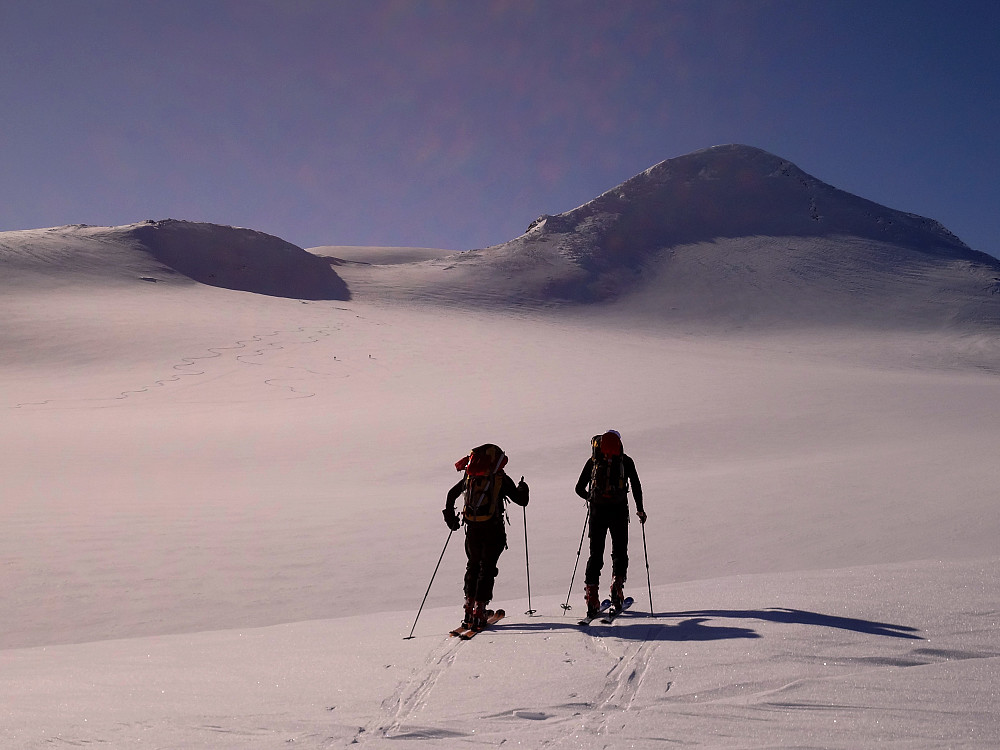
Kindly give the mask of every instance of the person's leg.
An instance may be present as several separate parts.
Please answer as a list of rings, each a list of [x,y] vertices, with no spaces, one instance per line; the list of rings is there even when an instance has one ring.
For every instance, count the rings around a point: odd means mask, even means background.
[[[585,584],[592,585],[598,584],[603,566],[606,541],[608,530],[608,515],[603,507],[595,505],[592,509],[589,524],[589,556],[586,567],[585,578]]]
[[[506,534],[502,525],[488,530],[483,536],[481,561],[477,589],[475,595],[477,602],[487,604],[492,600],[495,580],[499,572],[497,565],[499,558],[506,547]]]
[[[628,506],[623,504],[615,509],[609,524],[612,543],[612,567],[613,579],[611,589],[611,598],[613,606],[620,608],[624,599],[623,587],[627,577],[628,563]]]
[[[467,557],[467,563],[464,581],[464,592],[467,599],[474,601],[476,597],[480,573],[482,567],[484,551],[482,535],[476,526],[469,524],[466,528],[465,550]]]
[[[588,616],[594,616],[599,609],[600,601],[598,590],[600,576],[603,566],[606,541],[608,530],[608,518],[605,507],[597,506],[592,506],[589,524],[589,556],[586,567],[585,576],[585,599],[588,611]]]

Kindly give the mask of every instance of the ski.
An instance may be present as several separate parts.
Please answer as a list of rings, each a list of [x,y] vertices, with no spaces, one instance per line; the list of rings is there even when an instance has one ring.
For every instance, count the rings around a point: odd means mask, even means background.
[[[618,616],[619,616],[625,611],[629,609],[634,602],[633,597],[625,597],[622,608],[618,609],[611,608],[605,616],[600,620],[604,624],[612,624]]]
[[[467,625],[463,621],[463,623],[451,631],[450,631],[449,635],[453,637],[462,637],[467,632],[474,629]],[[493,614],[492,610],[487,612],[488,616]]]
[[[457,636],[464,640],[470,640],[479,633],[495,624],[504,618],[505,612],[502,608],[494,612],[489,610],[485,626],[479,629],[473,628],[468,628]]]
[[[464,620],[459,626],[449,632],[449,635],[453,637],[461,637],[466,632],[472,629],[471,626],[467,625]],[[494,614],[494,610],[486,610],[487,618],[488,618]]]
[[[467,625],[464,622],[448,633],[451,636],[464,638],[468,632],[475,632],[475,629]],[[487,626],[500,620],[505,614],[503,610],[497,610],[496,612],[492,610],[487,610]]]
[[[609,609],[611,604],[610,599],[606,599],[601,602],[598,612],[592,617],[585,617],[578,621],[578,624],[583,627],[588,626],[593,620],[598,618]]]

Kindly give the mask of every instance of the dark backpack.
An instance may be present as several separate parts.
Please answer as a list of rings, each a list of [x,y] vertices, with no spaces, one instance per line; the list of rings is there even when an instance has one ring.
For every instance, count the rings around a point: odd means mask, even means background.
[[[500,499],[505,474],[502,470],[508,461],[507,457],[497,445],[485,444],[472,450],[469,455],[456,463],[456,470],[464,471],[466,483],[462,515],[466,523],[483,523],[502,518],[502,503]]]
[[[597,504],[626,501],[628,492],[628,479],[622,458],[623,453],[620,439],[616,433],[611,432],[592,437],[592,462],[591,479],[589,487],[589,501]]]

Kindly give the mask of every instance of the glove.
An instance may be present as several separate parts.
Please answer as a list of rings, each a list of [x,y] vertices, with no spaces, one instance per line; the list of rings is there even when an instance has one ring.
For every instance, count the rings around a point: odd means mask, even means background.
[[[636,514],[642,524],[646,524],[645,523],[647,519],[647,515],[644,511],[640,510],[636,512]]]
[[[517,486],[518,492],[524,497],[525,501],[525,505],[527,504],[529,492],[529,488],[525,481],[523,476],[522,476]]]
[[[460,527],[460,519],[453,509],[445,508],[442,512],[447,526],[453,531],[457,531]]]

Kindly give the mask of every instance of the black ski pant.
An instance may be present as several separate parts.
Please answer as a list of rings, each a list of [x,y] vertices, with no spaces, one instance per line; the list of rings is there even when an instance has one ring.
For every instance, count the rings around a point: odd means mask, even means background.
[[[614,502],[605,504],[591,503],[590,519],[589,523],[590,555],[586,566],[585,585],[597,585],[603,568],[606,539],[609,532],[612,540],[612,566],[613,576],[625,580],[628,567],[628,527],[629,519],[627,502]]]
[[[495,579],[499,572],[497,566],[499,558],[506,547],[506,531],[502,524],[488,522],[466,524],[466,533],[465,548],[468,560],[464,582],[465,597],[478,601],[488,602],[492,600]]]

